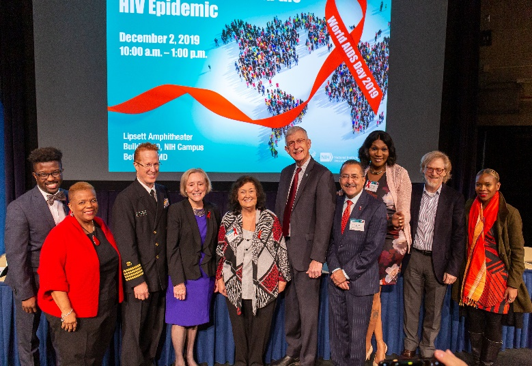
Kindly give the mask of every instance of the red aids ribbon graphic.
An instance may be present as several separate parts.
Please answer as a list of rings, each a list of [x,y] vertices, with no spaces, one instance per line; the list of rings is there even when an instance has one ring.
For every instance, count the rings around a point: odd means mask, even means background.
[[[362,19],[350,34],[348,32],[339,14],[334,0],[327,0],[325,11],[329,33],[336,47],[329,55],[320,69],[313,84],[308,99],[296,107],[282,114],[262,119],[252,119],[224,97],[216,92],[210,90],[185,86],[173,85],[160,85],[117,105],[108,107],[108,111],[129,114],[136,114],[148,112],[184,95],[188,94],[207,109],[220,116],[230,119],[272,128],[282,128],[296,119],[323,83],[336,68],[343,62],[347,65],[359,87],[376,115],[382,98],[382,92],[358,49],[358,45],[363,31],[367,6],[367,0],[357,0],[362,10]]]

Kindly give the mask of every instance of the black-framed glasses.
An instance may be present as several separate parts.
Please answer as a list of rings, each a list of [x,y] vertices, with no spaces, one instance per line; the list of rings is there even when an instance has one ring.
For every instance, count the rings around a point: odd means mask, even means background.
[[[153,163],[143,164],[139,162],[137,162],[135,163],[144,168],[150,169],[152,168],[156,169],[160,169],[159,168],[161,164],[160,162],[156,163]]]
[[[49,173],[45,172],[34,172],[35,175],[41,179],[46,179],[50,176],[54,177],[52,178],[56,178],[60,177],[60,176],[63,171],[63,169],[59,169],[61,170],[56,170]]]

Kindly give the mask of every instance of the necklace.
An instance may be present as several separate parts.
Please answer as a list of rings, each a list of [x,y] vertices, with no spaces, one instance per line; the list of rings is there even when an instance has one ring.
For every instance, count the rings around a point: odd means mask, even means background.
[[[92,241],[94,245],[98,246],[100,245],[100,241],[98,239],[95,235],[95,228],[94,221],[91,221],[92,225],[92,232],[90,232],[82,226],[82,228],[86,233],[91,241]]]
[[[200,208],[200,209],[193,208],[194,214],[195,216],[202,217],[205,215],[205,210],[204,208]]]
[[[369,168],[371,174],[378,175],[383,173],[384,171],[385,173],[385,169],[378,171],[376,171],[370,168],[370,170]]]

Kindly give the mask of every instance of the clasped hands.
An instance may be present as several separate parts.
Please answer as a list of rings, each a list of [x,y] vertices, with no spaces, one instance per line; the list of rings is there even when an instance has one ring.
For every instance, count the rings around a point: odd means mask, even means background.
[[[347,280],[346,276],[345,278],[344,271],[340,269],[335,271],[330,275],[330,278],[337,287],[343,290],[349,290],[349,280]]]

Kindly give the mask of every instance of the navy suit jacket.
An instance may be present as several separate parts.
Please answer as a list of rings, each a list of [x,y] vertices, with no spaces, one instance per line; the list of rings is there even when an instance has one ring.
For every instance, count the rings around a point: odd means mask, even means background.
[[[6,281],[12,288],[16,299],[22,301],[37,295],[38,288],[35,282],[34,276],[39,266],[40,253],[42,245],[49,232],[55,227],[55,222],[45,199],[37,186],[10,203],[7,208],[6,214],[5,235],[4,239],[9,270]],[[68,214],[68,206],[64,204],[65,214]],[[66,195],[68,191],[62,190]]]
[[[167,214],[169,203],[166,187],[155,183],[157,204],[147,191],[136,179],[132,184],[118,194],[113,206],[112,215],[112,231],[122,259],[122,267],[125,279],[124,285],[126,292],[132,293],[136,285],[146,282],[150,292],[165,291],[168,283],[166,257],[166,242]]]
[[[434,226],[434,232],[432,248],[432,261],[434,272],[438,281],[443,284],[444,272],[457,277],[464,257],[464,251],[466,240],[466,234],[464,210],[464,199],[462,194],[447,185],[443,184],[438,203]],[[414,184],[412,189],[411,210],[411,220],[412,236],[414,241],[416,235],[419,217],[421,201],[423,193],[424,184]]]
[[[345,196],[339,196],[337,200],[331,239],[327,260],[328,265],[331,272],[337,268],[343,269],[349,278],[349,293],[355,296],[365,296],[374,294],[379,291],[379,271],[378,260],[384,244],[387,230],[387,211],[383,202],[374,198],[363,190],[356,204],[351,211],[350,220],[355,219],[364,220],[364,231],[350,230],[348,222],[342,235],[341,228],[341,221]]]

